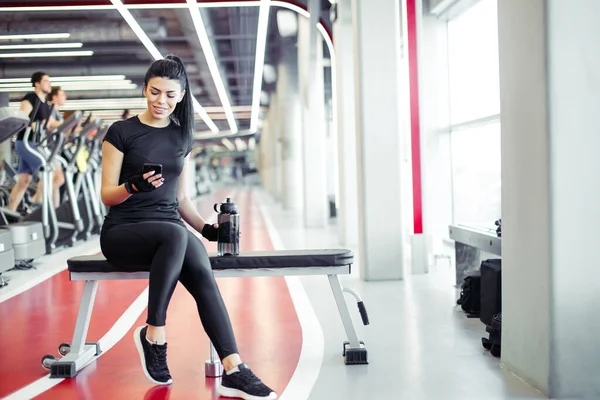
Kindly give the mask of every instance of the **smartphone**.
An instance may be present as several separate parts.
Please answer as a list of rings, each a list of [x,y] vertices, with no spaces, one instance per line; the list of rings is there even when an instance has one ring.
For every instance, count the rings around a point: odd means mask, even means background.
[[[146,163],[144,165],[143,163],[142,173],[145,174],[151,171],[155,171],[155,175],[162,174],[162,164]]]

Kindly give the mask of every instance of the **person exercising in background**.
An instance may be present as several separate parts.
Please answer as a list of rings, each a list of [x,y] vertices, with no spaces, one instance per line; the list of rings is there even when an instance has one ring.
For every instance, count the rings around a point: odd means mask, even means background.
[[[52,108],[51,117],[56,121],[63,123],[64,121],[62,114],[60,111],[62,107],[66,104],[67,96],[60,86],[55,86],[57,87],[53,87],[47,97],[48,106]]]
[[[61,123],[50,116],[50,108],[46,101],[48,95],[51,91],[51,82],[48,74],[41,72],[36,72],[31,76],[31,81],[34,91],[25,95],[20,104],[20,110],[26,113],[34,123],[39,124],[48,121],[47,129],[51,131],[57,128]],[[15,145],[15,150],[19,157],[19,162],[17,174],[17,181],[10,194],[9,203],[7,207],[9,210],[16,211],[32,179],[32,175],[36,173],[43,163],[39,155],[27,149],[24,140],[25,129],[17,134]],[[38,182],[37,191],[33,197],[34,201],[41,198],[42,193],[41,182]],[[30,134],[28,146],[37,152],[37,148],[33,143],[33,139]],[[37,111],[35,115],[31,115],[37,104],[38,106]]]
[[[100,243],[104,257],[116,265],[142,266],[150,264],[148,303],[146,325],[138,327],[133,334],[145,376],[155,384],[171,384],[172,380],[167,363],[167,346],[165,329],[168,306],[178,280],[194,298],[203,327],[215,347],[225,370],[217,390],[220,395],[255,400],[277,398],[276,393],[264,384],[241,359],[228,313],[215,279],[207,251],[201,240],[185,226],[184,221],[209,241],[217,241],[218,227],[207,223],[199,213],[187,190],[190,156],[193,147],[194,113],[188,78],[183,62],[175,55],[153,62],[145,76],[143,93],[147,101],[147,108],[142,114],[111,124],[102,144],[102,176],[101,199],[109,209],[101,230]],[[155,167],[144,171],[145,163],[149,163]],[[195,351],[197,343],[190,343],[190,350]]]
[[[58,87],[53,87],[47,97],[47,103],[51,111],[50,116],[53,120],[58,122],[57,126],[63,123],[64,121],[62,114],[60,111],[65,104],[67,99],[67,95],[61,87],[57,86]],[[65,179],[62,165],[58,160],[53,163],[54,170],[53,175],[53,198],[53,203],[55,208],[60,205],[60,190],[65,181]],[[39,191],[31,198],[34,203],[41,203],[41,190],[37,190]],[[48,128],[48,132],[52,132],[52,130]],[[78,126],[77,129],[81,129]]]

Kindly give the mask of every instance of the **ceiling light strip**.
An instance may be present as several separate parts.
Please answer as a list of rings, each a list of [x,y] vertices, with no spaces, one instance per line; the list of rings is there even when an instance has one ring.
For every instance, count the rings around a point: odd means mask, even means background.
[[[116,7],[119,12],[146,48],[155,59],[156,60],[162,59],[163,56],[146,34],[126,7],[123,4],[121,0],[111,0],[112,4]],[[194,96],[192,96],[194,107],[197,112],[213,132],[218,132],[219,130],[215,123],[211,119],[198,102]]]
[[[32,49],[36,50],[43,49],[50,49],[73,48],[79,48],[83,47],[83,43],[39,43],[37,44],[18,44],[0,45],[0,50],[21,50]]]
[[[253,86],[253,94],[250,129],[252,132],[256,132],[258,128],[258,123],[263,77],[263,72],[265,56],[270,6],[271,0],[261,0],[260,5],[258,21],[257,37],[255,61],[254,79]]]
[[[0,40],[12,40],[35,39],[62,39],[70,37],[70,33],[34,33],[30,34],[18,34],[4,35],[0,35]],[[1,12],[12,10],[9,6],[8,10],[4,10],[8,7],[5,7],[0,9]]]
[[[64,51],[62,52],[44,52],[22,53],[4,53],[0,54],[0,58],[30,58],[45,57],[49,58],[60,57],[90,56],[93,55],[93,51]]]
[[[123,86],[132,84],[132,80],[121,80],[117,81],[81,81],[59,82],[62,89],[67,89],[73,86],[86,86],[90,87],[101,86],[105,87],[110,86]],[[7,88],[31,88],[32,84],[29,82],[19,82],[17,83],[0,83],[0,87]]]
[[[309,12],[306,10],[296,5],[289,3],[285,1],[271,1],[271,6],[277,6],[288,9],[294,11],[303,16],[309,18],[310,16]]]
[[[52,76],[51,79],[52,83],[75,81],[118,81],[123,80],[127,77],[124,75],[101,75],[99,76],[82,76],[60,77]],[[25,78],[0,78],[0,83],[30,83],[31,79],[29,76]]]
[[[121,0],[111,0],[112,3],[116,8],[142,43],[150,53],[156,60],[164,58],[163,57],[160,52],[146,34],[129,11],[125,8]]]
[[[68,91],[81,91],[112,90],[130,90],[137,89],[137,85],[133,84],[131,85],[117,86],[103,87],[99,86],[95,87],[83,86],[76,86],[68,88]],[[21,87],[16,88],[0,88],[0,92],[17,93],[25,93],[31,91],[31,88]]]
[[[212,47],[210,43],[202,17],[196,0],[186,0],[195,29],[202,48],[211,74],[213,79],[221,102],[227,116],[228,123],[232,132],[237,132],[238,130],[237,124],[231,109],[231,104],[220,73]]]
[[[51,11],[92,11],[113,10],[117,8],[113,5],[75,5],[73,6],[37,6],[5,7],[0,7],[0,12],[28,12]],[[225,7],[229,8],[238,7],[255,7],[259,5],[259,1],[235,1],[227,2],[221,2],[199,3],[198,8],[221,8]],[[186,4],[180,3],[162,3],[158,4],[137,4],[125,5],[125,8],[129,10],[146,9],[184,9],[188,7]]]

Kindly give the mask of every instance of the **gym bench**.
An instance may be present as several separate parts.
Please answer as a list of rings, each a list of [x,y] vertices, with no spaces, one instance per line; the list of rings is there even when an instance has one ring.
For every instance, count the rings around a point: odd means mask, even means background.
[[[359,340],[344,297],[344,292],[352,294],[357,301],[364,326],[369,324],[365,307],[360,297],[354,290],[342,287],[337,275],[349,275],[354,259],[353,253],[349,250],[341,250],[311,250],[247,252],[234,257],[217,257],[215,253],[209,255],[215,277],[249,277],[327,275],[348,340],[344,342],[342,355],[346,364],[368,364],[367,351],[363,342]],[[99,281],[104,280],[149,279],[149,266],[139,267],[117,266],[107,261],[103,255],[73,257],[67,261],[71,281],[85,281],[72,342],[59,344],[59,353],[64,357],[58,358],[48,354],[42,358],[42,365],[51,371],[50,378],[72,378],[95,357],[101,353],[100,344],[86,342],[87,334]],[[222,365],[211,342],[210,347],[210,359],[205,362],[205,373],[207,377],[219,377],[222,373]]]

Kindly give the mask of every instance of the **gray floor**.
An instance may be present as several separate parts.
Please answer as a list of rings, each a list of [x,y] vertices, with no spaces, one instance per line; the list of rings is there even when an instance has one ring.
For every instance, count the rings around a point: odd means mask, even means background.
[[[454,270],[446,260],[440,260],[437,266],[432,266],[430,272],[424,275],[410,275],[403,281],[375,282],[363,282],[354,274],[342,280],[342,285],[358,290],[365,303],[371,322],[369,326],[363,326],[356,308],[352,306],[351,296],[347,298],[355,325],[369,352],[369,366],[345,366],[341,354],[345,334],[327,280],[323,276],[301,278],[322,327],[325,341],[325,352],[319,377],[309,399],[318,400],[383,398],[420,400],[465,399],[481,400],[488,399],[542,399],[546,397],[501,367],[499,360],[486,352],[481,345],[481,337],[486,336],[483,324],[477,319],[467,319],[462,311],[454,305],[459,292],[454,287]],[[285,211],[269,196],[257,189],[262,205],[270,216],[286,249],[338,247],[334,226],[318,230],[304,230],[300,216],[296,213]]]

